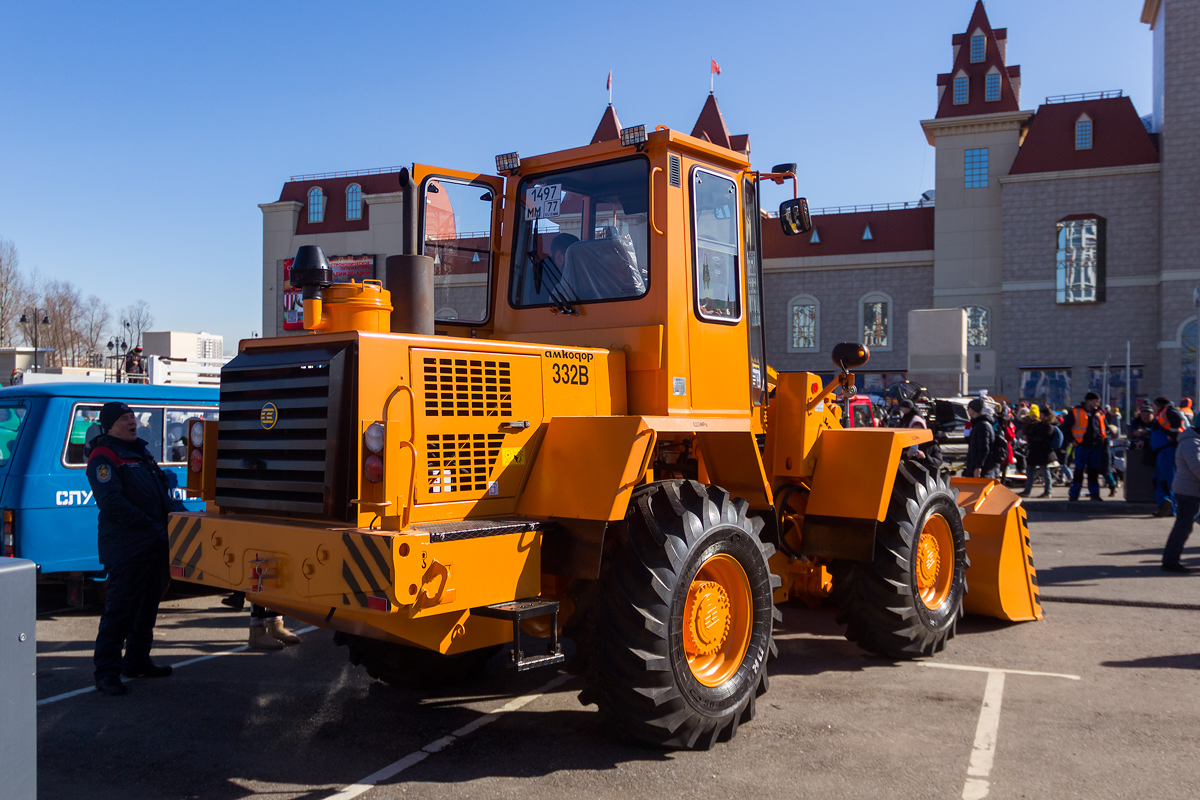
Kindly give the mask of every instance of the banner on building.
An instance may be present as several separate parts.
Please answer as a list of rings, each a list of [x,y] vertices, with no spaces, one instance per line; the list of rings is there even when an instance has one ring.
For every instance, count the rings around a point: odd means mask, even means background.
[[[328,260],[333,271],[335,282],[348,282],[374,278],[376,257],[372,255],[330,256]],[[301,291],[290,287],[290,273],[293,259],[283,260],[283,285],[282,298],[285,330],[300,330],[304,329],[303,316],[303,305]]]

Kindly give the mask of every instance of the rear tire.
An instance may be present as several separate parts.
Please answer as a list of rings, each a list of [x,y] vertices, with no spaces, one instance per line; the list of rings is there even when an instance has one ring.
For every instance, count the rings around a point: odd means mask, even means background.
[[[591,588],[577,625],[578,668],[586,679],[580,702],[598,706],[603,726],[618,737],[665,748],[710,748],[716,741],[732,738],[740,724],[754,717],[756,697],[767,690],[766,660],[775,653],[771,629],[778,614],[772,602],[772,589],[780,584],[766,563],[774,548],[760,540],[761,520],[747,518],[748,504],[721,489],[691,481],[670,481],[641,486],[634,492],[624,524],[613,529],[606,547],[600,579]]]
[[[969,563],[966,553],[967,536],[956,500],[958,493],[941,474],[907,460],[901,462],[885,520],[877,526],[873,561],[869,562],[836,561],[832,564],[833,596],[841,611],[838,622],[847,625],[846,637],[867,650],[896,659],[909,659],[938,653],[955,634],[966,588],[965,574]]]
[[[446,655],[420,648],[340,632],[335,634],[335,644],[348,646],[350,664],[364,667],[371,677],[393,686],[427,689],[459,682],[481,672],[489,659],[503,648],[497,645],[452,655]]]

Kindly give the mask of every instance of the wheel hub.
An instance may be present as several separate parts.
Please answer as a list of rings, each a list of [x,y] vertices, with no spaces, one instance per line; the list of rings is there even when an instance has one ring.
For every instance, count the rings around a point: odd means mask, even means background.
[[[718,650],[728,638],[731,621],[731,607],[728,593],[715,581],[695,581],[690,588],[685,607],[687,650],[698,656],[710,655]]]
[[[917,592],[921,600],[928,609],[936,609],[948,600],[953,580],[955,556],[953,539],[948,521],[939,514],[931,514],[923,526],[916,547],[913,566]]]

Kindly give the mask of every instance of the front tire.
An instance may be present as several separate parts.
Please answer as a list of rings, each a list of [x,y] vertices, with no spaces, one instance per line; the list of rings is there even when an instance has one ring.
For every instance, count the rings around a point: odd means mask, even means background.
[[[618,737],[667,748],[710,748],[716,741],[732,738],[740,724],[754,717],[756,696],[767,691],[766,660],[774,654],[772,589],[780,584],[766,563],[774,548],[760,540],[761,520],[747,518],[748,504],[721,489],[691,481],[670,481],[641,486],[634,492],[624,525],[614,530],[604,558],[600,579],[583,610],[577,643],[585,679],[581,702],[598,706],[603,726]]]
[[[877,526],[873,561],[869,562],[835,561],[832,566],[834,598],[841,610],[838,622],[847,625],[846,637],[865,649],[891,658],[907,659],[931,655],[944,649],[946,642],[954,636],[966,588],[965,574],[969,563],[966,553],[967,534],[962,526],[962,512],[956,501],[958,492],[949,485],[946,478],[911,461],[901,461],[886,518]]]

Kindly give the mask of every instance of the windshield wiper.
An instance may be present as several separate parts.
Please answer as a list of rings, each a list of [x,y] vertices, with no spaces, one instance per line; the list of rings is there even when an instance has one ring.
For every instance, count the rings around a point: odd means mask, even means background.
[[[561,313],[569,315],[576,315],[580,312],[571,304],[576,301],[563,291],[562,275],[553,259],[549,256],[538,257],[536,249],[531,249],[528,254],[533,266],[535,291],[540,294],[542,284],[547,276],[548,298],[552,306]]]

